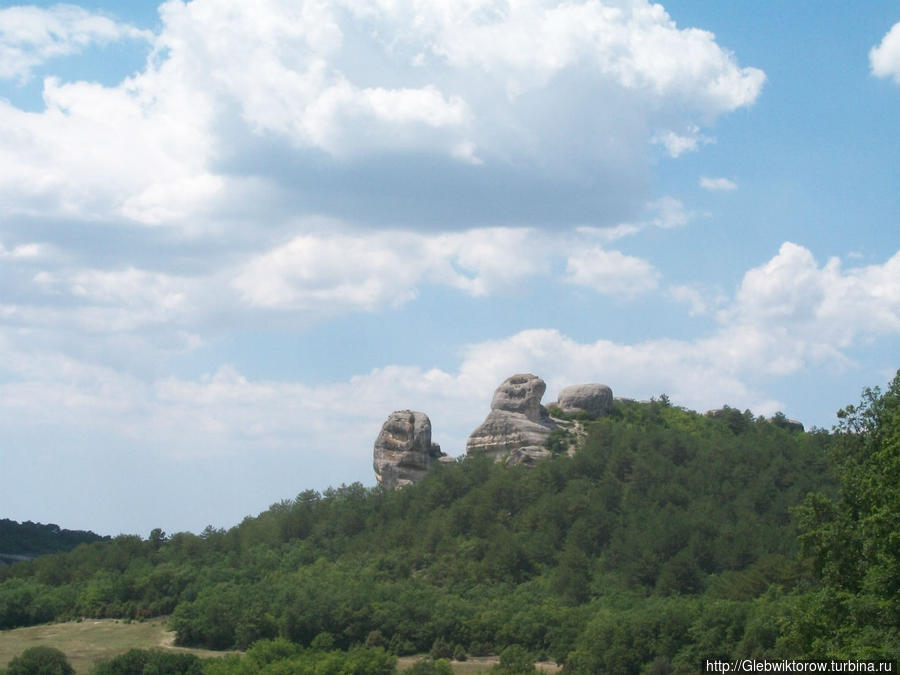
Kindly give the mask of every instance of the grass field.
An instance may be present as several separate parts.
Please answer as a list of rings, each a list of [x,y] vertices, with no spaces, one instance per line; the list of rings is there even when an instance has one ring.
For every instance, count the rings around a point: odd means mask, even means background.
[[[29,647],[41,645],[54,647],[64,652],[78,674],[89,673],[93,664],[99,660],[106,659],[134,648],[146,649],[156,647],[177,651],[189,651],[201,657],[222,656],[222,652],[214,652],[206,650],[177,648],[173,646],[174,633],[168,631],[165,617],[147,621],[127,623],[113,620],[88,620],[58,624],[49,624],[19,629],[0,631],[0,667],[5,667],[10,660]]]
[[[41,645],[54,647],[64,652],[78,674],[89,674],[94,663],[100,660],[109,658],[133,648],[147,649],[157,647],[175,651],[191,652],[201,657],[220,657],[224,652],[173,647],[174,633],[167,630],[167,618],[158,618],[149,621],[128,623],[114,620],[88,620],[58,624],[49,624],[19,629],[0,631],[0,668],[4,667],[16,656],[29,647]],[[473,675],[486,672],[498,661],[496,657],[479,657],[463,662],[453,662],[452,667],[456,675]],[[410,666],[423,656],[410,656],[399,659],[398,672]],[[537,667],[547,672],[556,672],[560,669],[555,664],[541,663]]]

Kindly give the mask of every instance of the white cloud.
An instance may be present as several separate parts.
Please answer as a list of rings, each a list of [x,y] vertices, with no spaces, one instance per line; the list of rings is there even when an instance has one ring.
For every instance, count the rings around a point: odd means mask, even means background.
[[[675,229],[688,224],[695,214],[687,209],[681,201],[670,196],[666,196],[645,204],[645,219],[632,223],[623,223],[609,227],[581,226],[575,229],[579,233],[597,241],[609,242],[637,234],[647,228]]]
[[[724,177],[714,178],[704,176],[699,179],[699,186],[705,190],[714,191],[733,191],[737,189],[737,184],[733,181]]]
[[[655,290],[658,284],[659,273],[648,261],[613,250],[606,250],[600,247],[591,247],[574,253],[568,257],[566,271],[566,282],[589,287],[598,293],[614,297],[628,299]]]
[[[900,84],[900,21],[888,31],[879,44],[871,49],[869,55],[871,70],[874,75],[880,77],[891,77],[895,83]]]
[[[721,291],[712,291],[685,284],[669,286],[666,295],[675,301],[689,305],[689,316],[700,316],[707,315],[725,304],[728,300]]]
[[[246,302],[259,307],[308,311],[318,314],[375,309],[386,306],[398,306],[416,297],[420,283],[434,282],[454,287],[476,296],[509,288],[521,279],[544,272],[550,255],[543,236],[528,228],[486,228],[435,235],[422,235],[405,232],[308,234],[295,237],[287,243],[247,261],[235,277],[232,285]]]
[[[663,146],[671,158],[676,158],[687,152],[695,152],[703,145],[709,144],[714,142],[713,138],[701,134],[698,126],[693,125],[684,132],[680,134],[670,130],[657,133],[651,140],[652,142]]]
[[[202,100],[189,91],[167,91],[165,96],[148,95],[143,82],[154,77],[141,76],[113,89],[85,82],[63,84],[51,78],[44,82],[45,113],[25,113],[0,100],[0,120],[6,132],[0,137],[0,212],[108,221],[129,218],[149,224],[182,221],[222,193],[225,180],[206,171],[205,165],[212,151],[212,140],[205,128],[208,121]]]
[[[415,283],[421,278],[426,262],[419,257],[419,240],[413,235],[399,234],[390,239],[374,236],[370,237],[302,235],[279,247],[248,262],[232,283],[244,299],[253,305],[306,310],[372,309],[386,305],[399,305],[415,296]]]
[[[17,79],[22,83],[29,79],[34,68],[52,59],[81,52],[92,44],[105,44],[126,39],[151,40],[152,34],[73,5],[59,4],[47,9],[30,6],[16,6],[0,10],[0,79]]]
[[[613,7],[592,2],[560,3],[548,1],[510,5],[500,12],[486,0],[468,4],[452,2],[408,3],[385,0],[379,3],[382,15],[404,24],[412,24],[434,58],[461,67],[476,67],[504,81],[506,94],[513,96],[544,85],[561,71],[576,64],[585,64],[627,88],[643,90],[660,97],[675,96],[713,115],[753,103],[765,78],[761,70],[738,67],[732,55],[718,46],[710,32],[694,29],[679,30],[661,5],[639,1],[625,2]]]
[[[16,245],[10,249],[5,247],[2,241],[0,241],[0,261],[7,260],[13,260],[36,259],[43,257],[48,253],[48,246],[37,243],[32,243]]]
[[[7,429],[54,427],[152,446],[156,453],[183,457],[279,451],[313,457],[325,448],[367,466],[374,437],[388,412],[405,408],[424,410],[432,417],[436,440],[451,454],[462,453],[466,436],[485,416],[493,388],[512,372],[535,372],[548,382],[548,401],[565,385],[588,381],[606,382],[620,395],[642,398],[665,393],[680,405],[703,410],[726,403],[767,415],[784,406],[765,392],[774,379],[823,361],[830,365],[850,363],[851,351],[880,336],[900,334],[900,252],[882,264],[844,269],[835,258],[820,266],[806,248],[786,242],[772,259],[746,273],[733,299],[717,314],[718,326],[710,335],[691,339],[653,339],[625,342],[603,339],[578,341],[555,329],[526,330],[501,338],[467,345],[457,367],[443,369],[390,365],[336,381],[314,384],[253,377],[225,364],[206,376],[194,378],[166,373],[140,377],[63,352],[34,338],[41,326],[30,320],[29,335],[18,335],[4,308],[5,329],[0,329],[0,425]],[[71,293],[92,297],[95,304],[129,302],[151,307],[168,306],[175,316],[185,311],[171,280],[126,269],[116,275],[81,273],[66,281]],[[722,301],[677,286],[671,293],[708,311]],[[520,235],[497,232],[470,236],[497,243]],[[288,257],[296,252],[290,245],[280,253]]]
[[[252,204],[256,218],[279,218],[277,200],[297,200],[304,212],[346,217],[334,211],[347,203],[362,225],[391,221],[391,204],[421,203],[422,157],[429,157],[426,173],[446,190],[460,190],[447,208],[464,212],[469,191],[492,181],[509,192],[495,199],[500,215],[478,223],[459,216],[456,227],[518,223],[532,211],[524,193],[558,215],[574,193],[591,195],[584,212],[568,215],[569,222],[585,221],[584,213],[619,213],[640,207],[640,148],[654,129],[680,129],[664,141],[674,155],[705,142],[699,126],[757,99],[764,77],[761,71],[743,67],[706,31],[678,28],[661,7],[637,0],[606,8],[595,2],[514,4],[496,13],[489,2],[337,2],[265,0],[250,7],[220,0],[168,1],[160,7],[161,26],[145,70],[113,87],[47,78],[44,84],[45,111],[28,114],[0,100],[0,199],[3,213],[178,226],[192,233],[218,227]],[[92,42],[145,36],[129,27],[71,6],[50,9],[12,8],[4,11],[6,49],[31,53],[32,61],[0,59],[15,77],[54,54],[71,53]],[[376,184],[374,195],[346,186]],[[606,178],[585,184],[585,175]]]
[[[648,224],[654,227],[658,227],[664,229],[671,229],[681,227],[687,224],[694,214],[688,211],[680,200],[666,196],[652,202],[647,205],[648,209],[654,214]]]
[[[719,317],[724,329],[714,341],[720,343],[715,349],[729,361],[744,360],[766,371],[781,374],[795,372],[811,362],[850,363],[844,351],[853,345],[882,336],[900,334],[900,252],[883,264],[843,270],[839,259],[833,258],[820,268],[809,250],[787,241],[771,261],[746,273],[732,305],[721,311]]]

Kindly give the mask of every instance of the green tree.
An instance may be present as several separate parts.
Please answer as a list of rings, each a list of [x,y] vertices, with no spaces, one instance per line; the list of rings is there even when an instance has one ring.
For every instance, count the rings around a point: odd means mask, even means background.
[[[814,596],[799,604],[793,627],[792,639],[810,654],[815,653],[841,658],[898,658],[900,654],[900,496],[900,374],[899,370],[885,393],[877,387],[864,390],[861,403],[839,410],[838,441],[834,455],[841,482],[839,497],[833,500],[819,494],[811,495],[798,511],[802,546],[823,586]]]
[[[492,669],[491,672],[500,675],[527,675],[538,672],[534,665],[534,658],[525,648],[519,645],[509,645],[500,653],[499,664]]]
[[[168,652],[158,649],[146,650],[132,649],[123,654],[98,663],[93,671],[94,675],[200,675],[203,671],[201,663],[195,654]]]
[[[26,649],[9,663],[6,675],[73,675],[75,671],[68,661],[64,653],[57,649],[45,646],[39,646]]]
[[[449,661],[445,659],[432,660],[431,658],[426,658],[415,663],[410,667],[403,670],[401,675],[452,675],[453,671]]]

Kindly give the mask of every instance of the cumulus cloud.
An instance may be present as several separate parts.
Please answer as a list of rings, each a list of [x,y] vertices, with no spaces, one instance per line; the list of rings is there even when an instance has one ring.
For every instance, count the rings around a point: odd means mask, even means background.
[[[713,178],[704,176],[700,178],[699,184],[701,188],[710,191],[733,191],[737,189],[737,184],[733,181],[725,177]]]
[[[241,266],[231,284],[246,302],[256,307],[310,311],[315,314],[378,309],[385,306],[398,306],[414,298],[419,284],[430,282],[444,284],[477,296],[511,287],[516,282],[545,270],[548,256],[552,255],[543,236],[527,228],[488,228],[436,235],[422,235],[408,232],[304,234],[251,259]]]
[[[723,342],[736,338],[742,343],[735,348],[743,359],[750,355],[753,362],[774,373],[784,374],[796,371],[810,362],[849,362],[844,350],[860,341],[900,333],[900,252],[881,265],[844,269],[839,258],[831,258],[820,268],[809,249],[787,241],[769,262],[746,273],[732,305],[720,313],[720,321],[729,328],[722,333]]]
[[[598,293],[618,298],[629,298],[655,290],[658,284],[659,272],[647,261],[633,256],[629,256],[614,250],[610,251],[599,247],[593,247],[576,252],[568,257],[566,271],[566,280],[570,283],[589,287]]]
[[[0,195],[5,213],[175,226],[194,232],[233,219],[252,202],[255,216],[275,220],[298,212],[348,218],[363,226],[403,224],[464,229],[484,225],[613,223],[633,215],[646,199],[642,145],[656,133],[673,156],[705,143],[700,126],[756,100],[765,78],[760,70],[743,66],[705,30],[679,28],[660,5],[634,0],[608,7],[595,2],[515,4],[498,13],[490,3],[336,2],[265,0],[249,8],[220,0],[168,1],[160,7],[161,27],[144,71],[112,87],[48,78],[44,84],[45,111],[28,113],[0,101],[0,166],[16,168],[0,173]],[[68,53],[84,44],[138,35],[133,29],[76,8],[58,6],[50,10],[6,9],[6,48],[29,54],[32,61],[0,58],[16,77],[53,53]]]
[[[888,32],[879,44],[871,49],[869,55],[870,65],[873,75],[884,78],[889,77],[893,79],[895,83],[900,84],[900,23],[896,23]]]
[[[16,6],[0,10],[0,79],[17,79],[20,83],[29,80],[34,68],[52,59],[81,52],[92,44],[106,44],[126,39],[152,40],[152,34],[73,5],[59,4],[47,9],[30,6]]]
[[[24,112],[0,100],[0,119],[6,132],[0,138],[0,213],[108,222],[134,221],[149,224],[183,221],[188,215],[202,211],[210,200],[221,194],[224,180],[204,169],[205,158],[212,150],[212,140],[204,128],[206,121],[202,105],[186,92],[170,92],[167,97],[147,100],[137,78],[114,89],[84,82],[64,84],[52,78],[45,81],[44,94],[46,109],[43,113]],[[181,93],[192,100],[190,114],[183,109],[185,101],[177,99]]]

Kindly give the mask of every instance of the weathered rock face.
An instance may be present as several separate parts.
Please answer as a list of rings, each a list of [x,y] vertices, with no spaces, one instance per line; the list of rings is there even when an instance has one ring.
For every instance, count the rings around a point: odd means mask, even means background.
[[[398,488],[419,481],[424,477],[435,462],[444,458],[439,445],[431,443],[431,424],[427,415],[422,412],[405,410],[392,412],[385,422],[375,442],[373,466],[378,483],[392,489]]]
[[[544,381],[533,374],[516,374],[504,381],[495,392],[491,406],[491,410],[486,419],[470,436],[467,442],[467,454],[484,453],[499,461],[506,456],[508,464],[531,464],[536,460],[551,455],[544,446],[550,433],[556,426],[549,418],[540,401],[546,388]]]
[[[613,407],[613,397],[611,388],[602,384],[580,384],[566,387],[560,391],[557,403],[558,407],[568,414],[583,411],[597,417],[609,413]]]
[[[541,399],[546,390],[546,383],[540,378],[531,374],[516,374],[506,379],[497,389],[494,394],[491,405],[491,409],[519,413],[533,421],[537,421],[546,416],[546,412],[542,410]]]

